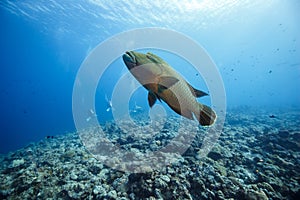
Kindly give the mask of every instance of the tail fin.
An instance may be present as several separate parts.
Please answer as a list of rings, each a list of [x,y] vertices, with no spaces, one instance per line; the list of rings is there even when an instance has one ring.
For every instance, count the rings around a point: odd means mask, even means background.
[[[204,126],[212,125],[215,122],[216,118],[217,117],[215,112],[209,107],[205,105],[199,105],[200,109],[200,115],[198,116],[198,120],[201,125]]]

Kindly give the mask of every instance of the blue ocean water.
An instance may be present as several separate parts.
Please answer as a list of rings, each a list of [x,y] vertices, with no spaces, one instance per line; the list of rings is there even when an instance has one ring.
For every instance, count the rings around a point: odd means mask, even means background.
[[[100,1],[94,0],[60,1],[56,0],[48,1],[19,1],[1,0],[0,7],[1,80],[0,89],[1,101],[0,108],[1,131],[0,138],[0,153],[5,153],[16,150],[32,142],[38,141],[46,137],[76,131],[73,120],[72,111],[72,93],[76,74],[82,62],[97,45],[113,35],[136,28],[157,27],[172,29],[188,36],[204,47],[216,64],[224,82],[228,108],[240,106],[247,106],[273,109],[281,108],[300,107],[300,16],[299,12],[300,2],[295,0],[287,1],[272,0],[264,1],[170,1]],[[96,101],[96,111],[99,116],[99,121],[106,121],[112,118],[111,112],[106,112],[107,106],[106,95],[110,98],[114,84],[127,70],[121,57],[112,63],[97,90]],[[156,53],[173,65],[179,72],[184,73],[197,88],[207,90],[203,80],[192,71],[187,71],[180,65],[186,65],[185,61],[179,60],[163,52]],[[138,105],[148,112],[147,94],[146,90],[140,89],[133,98],[130,106]],[[209,101],[209,97],[205,97],[203,101]]]

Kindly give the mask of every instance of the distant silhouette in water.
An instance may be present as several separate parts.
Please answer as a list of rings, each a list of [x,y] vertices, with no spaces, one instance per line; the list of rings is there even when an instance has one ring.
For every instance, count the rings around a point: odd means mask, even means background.
[[[274,115],[269,115],[269,118],[278,118]]]

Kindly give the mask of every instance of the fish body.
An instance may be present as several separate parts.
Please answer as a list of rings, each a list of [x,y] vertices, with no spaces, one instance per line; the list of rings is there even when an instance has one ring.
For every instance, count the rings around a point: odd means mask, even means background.
[[[195,116],[199,123],[204,126],[213,124],[216,118],[215,112],[209,107],[198,102],[197,103],[196,97],[201,97],[208,94],[194,88],[178,73],[161,58],[151,53],[144,54],[138,52],[130,51],[123,54],[123,60],[125,64],[134,77],[149,91],[148,96],[148,103],[151,108],[157,100],[162,100],[167,103],[170,108],[177,113],[187,118],[192,120]]]

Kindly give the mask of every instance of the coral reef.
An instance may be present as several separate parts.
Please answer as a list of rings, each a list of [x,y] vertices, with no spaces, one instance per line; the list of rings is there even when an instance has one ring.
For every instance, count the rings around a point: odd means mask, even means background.
[[[198,151],[204,136],[197,134],[188,150],[175,162],[162,169],[146,173],[131,173],[114,170],[104,165],[92,156],[81,143],[77,133],[71,133],[43,140],[38,143],[32,143],[24,148],[0,157],[0,199],[44,199],[48,198],[59,199],[205,199],[300,199],[300,110],[292,110],[280,114],[276,114],[277,118],[268,118],[269,113],[263,110],[247,109],[247,115],[243,112],[245,108],[233,109],[228,112],[222,135],[210,153],[206,157],[198,158]],[[109,133],[108,137],[114,143],[129,151],[133,150],[138,151],[155,150],[166,144],[175,135],[172,130],[176,130],[176,118],[170,118],[161,132],[153,134],[153,139],[147,143],[137,134],[144,134],[142,130],[135,130],[127,134],[123,132],[111,122],[104,126]]]

